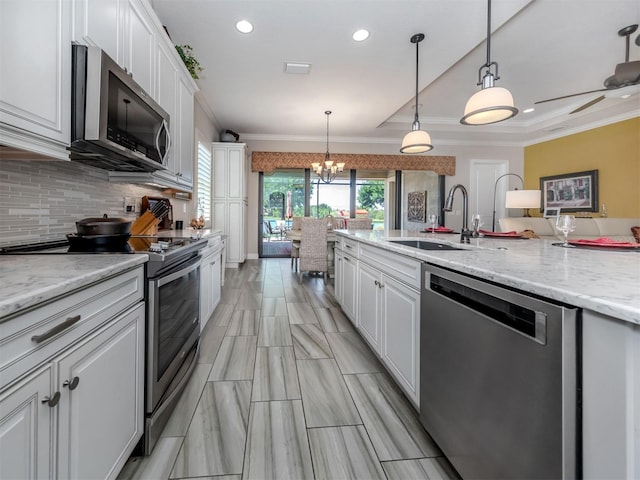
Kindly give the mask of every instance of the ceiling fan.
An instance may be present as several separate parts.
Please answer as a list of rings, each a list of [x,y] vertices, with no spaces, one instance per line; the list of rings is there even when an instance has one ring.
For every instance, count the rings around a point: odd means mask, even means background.
[[[638,24],[634,24],[623,28],[618,31],[618,35],[626,38],[626,49],[625,62],[617,64],[615,69],[615,73],[604,81],[604,88],[567,95],[535,102],[535,104],[539,104],[567,98],[598,92],[602,92],[640,84],[640,61],[629,61],[630,36],[638,29]],[[603,94],[570,112],[570,114],[580,112],[605,99],[605,95]],[[640,35],[635,39],[635,44],[640,46]]]

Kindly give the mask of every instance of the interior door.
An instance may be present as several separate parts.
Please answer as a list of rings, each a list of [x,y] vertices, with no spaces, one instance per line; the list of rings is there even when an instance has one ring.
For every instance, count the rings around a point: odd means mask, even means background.
[[[470,162],[469,221],[471,229],[471,219],[473,215],[477,213],[481,215],[482,228],[488,230],[493,230],[494,189],[498,177],[508,172],[509,161],[491,160],[473,160]],[[496,209],[496,230],[499,218],[506,216],[505,202],[505,198],[508,182],[505,180],[498,183],[495,193]]]

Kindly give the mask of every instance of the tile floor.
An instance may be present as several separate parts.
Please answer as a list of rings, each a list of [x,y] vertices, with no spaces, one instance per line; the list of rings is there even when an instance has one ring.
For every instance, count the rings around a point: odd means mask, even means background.
[[[359,479],[440,479],[459,478],[420,424],[415,411],[359,336],[333,299],[331,284],[325,286],[321,278],[304,276],[302,285],[291,271],[289,258],[248,261],[239,269],[227,269],[221,302],[203,332],[199,363],[180,401],[151,456],[129,459],[118,479]]]

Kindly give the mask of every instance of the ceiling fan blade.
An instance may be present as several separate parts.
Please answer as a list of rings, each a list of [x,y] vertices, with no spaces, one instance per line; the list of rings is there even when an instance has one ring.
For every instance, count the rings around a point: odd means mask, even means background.
[[[602,95],[590,101],[574,110],[569,113],[571,114],[576,113],[584,110],[605,99],[605,95]]]
[[[600,89],[588,91],[583,92],[574,94],[557,97],[540,101],[534,102],[534,104],[538,104],[545,103],[562,99],[574,97],[597,92],[605,91],[609,90],[605,88],[604,89]]]

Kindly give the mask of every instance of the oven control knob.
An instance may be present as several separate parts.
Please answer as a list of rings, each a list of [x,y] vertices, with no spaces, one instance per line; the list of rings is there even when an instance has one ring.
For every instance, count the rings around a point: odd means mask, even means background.
[[[170,243],[165,241],[158,241],[157,243],[163,251],[164,250],[168,250],[170,245]]]

